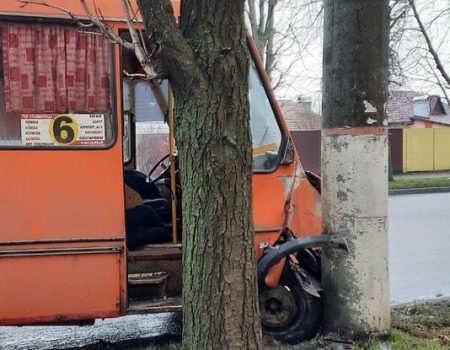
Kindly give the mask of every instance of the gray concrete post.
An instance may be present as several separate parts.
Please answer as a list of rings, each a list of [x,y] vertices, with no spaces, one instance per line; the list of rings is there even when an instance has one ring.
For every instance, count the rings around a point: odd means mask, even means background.
[[[388,38],[389,16],[388,0],[325,0],[325,9],[323,91],[322,172],[322,201],[325,233],[341,235],[348,240],[350,252],[346,253],[326,249],[323,254],[324,314],[324,332],[355,338],[388,331],[390,327],[387,222],[387,209],[388,187],[387,183],[388,161],[388,146],[385,111],[388,77]]]

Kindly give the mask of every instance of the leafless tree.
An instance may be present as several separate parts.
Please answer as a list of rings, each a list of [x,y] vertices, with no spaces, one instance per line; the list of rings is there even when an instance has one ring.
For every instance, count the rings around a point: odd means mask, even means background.
[[[321,44],[323,20],[323,0],[247,0],[247,10],[250,26],[275,88],[285,90],[291,87],[298,89],[300,80],[306,86],[316,79],[315,87],[321,78],[319,70],[314,71],[315,67],[320,68],[322,59],[318,54],[315,60],[310,58]],[[390,86],[392,90],[408,86],[413,89],[423,89],[433,93],[439,91],[446,97],[449,93],[448,73],[450,45],[448,35],[450,16],[450,0],[390,0]]]
[[[429,90],[431,94],[439,91],[446,99],[449,104],[450,79],[448,71],[450,64],[450,28],[448,24],[450,20],[450,1],[444,0],[423,1],[419,0],[393,0],[391,4],[391,60],[391,78],[391,82],[416,86],[420,86],[422,90]]]
[[[320,46],[322,37],[323,0],[247,0],[247,13],[251,29],[259,51],[264,61],[266,69],[275,89],[290,87],[299,77],[299,68],[305,68],[304,58],[309,53],[312,46]]]

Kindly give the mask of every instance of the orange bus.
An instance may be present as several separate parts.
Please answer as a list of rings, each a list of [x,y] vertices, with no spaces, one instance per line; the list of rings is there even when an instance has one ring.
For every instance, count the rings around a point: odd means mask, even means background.
[[[0,8],[0,325],[27,325],[65,323],[84,323],[100,318],[118,317],[122,315],[176,311],[181,310],[181,245],[178,238],[181,233],[180,189],[176,173],[176,152],[172,136],[173,114],[168,81],[163,81],[157,90],[135,74],[139,68],[133,53],[111,44],[100,34],[76,25],[72,19],[54,8],[30,4],[23,8],[17,1],[2,1]],[[321,234],[320,179],[304,171],[253,41],[248,37],[248,45],[252,58],[249,76],[251,121],[253,141],[253,200],[256,250],[263,331],[281,340],[293,343],[314,335],[320,322],[321,311],[320,260],[316,247],[345,247],[345,242]],[[158,191],[156,198],[140,192],[145,204],[160,213],[166,229],[171,230],[172,242],[147,244],[130,249],[127,245],[127,217],[124,182],[133,188],[133,181],[150,184]],[[127,37],[128,33],[119,2],[96,0],[105,20],[116,34]],[[52,4],[65,7],[77,16],[84,17],[79,1],[52,0]],[[157,94],[164,96],[169,109],[168,116],[162,109]],[[179,1],[174,1],[174,12],[179,13]]]

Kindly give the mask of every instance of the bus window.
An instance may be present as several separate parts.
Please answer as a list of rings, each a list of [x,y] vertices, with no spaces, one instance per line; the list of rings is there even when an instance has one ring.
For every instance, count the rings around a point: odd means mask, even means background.
[[[282,139],[282,134],[271,105],[257,71],[253,63],[250,65],[249,78],[249,91],[250,117],[253,145],[253,171],[258,172],[267,172],[275,169],[278,164],[278,155],[280,146]]]
[[[111,45],[100,33],[81,31],[72,25],[0,22],[0,147],[89,147],[98,148],[110,146],[114,139],[113,130],[112,68]]]
[[[167,111],[162,111],[168,107],[166,106],[160,106],[150,82],[141,78],[146,75],[132,50],[122,49],[121,54],[121,69],[124,73],[123,80],[123,100],[124,112],[128,112],[133,115],[134,123],[134,143],[135,169],[142,173],[147,174],[159,160],[169,153],[169,128],[167,122]],[[167,105],[169,88],[167,79],[159,82],[159,90],[162,97]],[[131,41],[131,37],[129,32],[125,30],[119,34],[123,39]]]

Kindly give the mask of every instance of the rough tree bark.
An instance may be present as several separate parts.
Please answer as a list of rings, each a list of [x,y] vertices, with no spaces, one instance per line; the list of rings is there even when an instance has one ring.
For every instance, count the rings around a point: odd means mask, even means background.
[[[176,136],[183,193],[183,343],[186,349],[261,349],[261,334],[253,241],[251,182],[251,137],[250,133],[247,76],[248,78],[248,61],[245,34],[243,24],[244,0],[213,1],[184,0],[182,4],[180,24],[176,24],[171,13],[170,0],[138,0],[151,44],[161,47],[156,59],[158,69],[168,76],[174,91],[176,106]]]
[[[348,241],[350,253],[327,250],[323,254],[324,314],[324,331],[352,337],[366,336],[371,333],[388,332],[390,325],[387,233],[387,166],[388,162],[387,131],[385,127],[385,105],[387,94],[388,72],[388,45],[389,9],[387,0],[325,0],[323,86],[322,181],[323,216],[325,233],[343,235]]]

